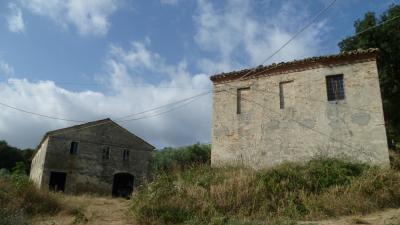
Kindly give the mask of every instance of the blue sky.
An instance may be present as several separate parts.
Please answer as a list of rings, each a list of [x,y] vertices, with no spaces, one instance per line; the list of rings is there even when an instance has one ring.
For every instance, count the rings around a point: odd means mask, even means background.
[[[273,0],[191,1],[173,0],[134,1],[122,0],[6,0],[0,2],[0,102],[16,107],[42,114],[87,121],[108,117],[115,118],[137,112],[192,96],[211,88],[208,75],[258,65],[301,27],[305,24],[332,0],[281,1]],[[337,0],[332,8],[267,64],[279,61],[285,61],[309,56],[338,53],[337,43],[353,32],[353,21],[368,11],[374,11],[378,15],[399,0]],[[120,124],[158,147],[183,145],[198,142],[209,142],[211,129],[211,98],[209,94],[178,110],[160,116]],[[57,121],[26,114],[0,106],[0,138],[20,147],[35,147],[45,131],[75,124],[62,121]]]

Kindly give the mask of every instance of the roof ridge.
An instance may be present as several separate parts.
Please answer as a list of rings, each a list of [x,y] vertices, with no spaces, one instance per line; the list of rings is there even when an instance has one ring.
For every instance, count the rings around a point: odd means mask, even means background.
[[[290,61],[284,62],[274,63],[267,65],[260,65],[255,67],[242,69],[243,70],[238,70],[229,72],[225,72],[217,74],[210,76],[211,81],[215,81],[223,78],[227,78],[229,76],[247,74],[245,73],[251,72],[247,75],[253,75],[250,73],[256,73],[265,70],[283,68],[287,66],[301,65],[307,63],[313,63],[318,62],[323,60],[334,59],[338,59],[350,56],[358,56],[363,55],[376,54],[380,50],[377,48],[369,48],[367,49],[359,49],[348,51],[343,51],[337,54],[333,54],[318,56],[307,57],[302,59],[297,59]]]
[[[47,132],[46,135],[51,134],[57,133],[57,132],[69,129],[77,128],[81,128],[95,124],[100,123],[107,122],[105,121],[115,122],[109,118],[104,118],[106,119],[95,120],[97,121],[91,121],[84,123],[79,124],[71,126],[58,129],[50,131]]]

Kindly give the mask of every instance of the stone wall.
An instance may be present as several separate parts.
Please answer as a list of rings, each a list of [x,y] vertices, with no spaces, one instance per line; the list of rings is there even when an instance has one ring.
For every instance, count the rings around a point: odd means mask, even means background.
[[[37,187],[41,187],[42,183],[42,178],[44,167],[45,160],[47,147],[48,145],[48,138],[46,138],[41,144],[38,148],[37,152],[36,152],[35,156],[32,161],[31,166],[30,175],[30,179]]]
[[[329,65],[323,65],[307,70],[254,78],[245,80],[235,80],[224,83],[214,82],[212,142],[212,166],[235,165],[242,165],[258,169],[274,166],[285,161],[305,162],[315,157],[334,157],[348,159],[383,166],[389,166],[389,161],[387,143],[377,69],[375,60],[371,59],[357,62],[345,63],[333,66]],[[345,99],[337,101],[327,101],[326,75],[343,74],[344,80]],[[244,101],[252,103],[244,112],[237,114],[237,87],[242,88],[251,87]],[[285,108],[280,109],[279,83],[289,81],[290,85],[284,85]]]
[[[58,172],[63,172],[67,173],[65,191],[67,193],[81,193],[85,192],[105,194],[111,194],[113,184],[114,174],[122,172],[129,173],[134,176],[134,186],[140,185],[148,176],[152,154],[153,147],[113,123],[108,123],[96,126],[85,129],[72,129],[54,133],[50,135],[48,142],[45,165],[44,164],[42,188],[48,188],[51,171]],[[78,142],[78,152],[75,156],[70,154],[70,147],[72,141]],[[110,159],[103,159],[103,151],[106,147],[110,147]],[[123,151],[128,149],[130,153],[128,160],[123,160]]]

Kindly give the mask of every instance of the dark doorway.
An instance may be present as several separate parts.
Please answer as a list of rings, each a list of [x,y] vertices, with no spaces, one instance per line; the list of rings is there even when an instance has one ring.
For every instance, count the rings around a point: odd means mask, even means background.
[[[67,174],[63,172],[50,172],[50,179],[49,186],[49,190],[54,191],[60,191],[64,192],[65,190],[66,176]]]
[[[118,173],[114,175],[113,188],[112,194],[116,197],[123,197],[128,198],[131,194],[133,190],[134,176],[128,173]]]

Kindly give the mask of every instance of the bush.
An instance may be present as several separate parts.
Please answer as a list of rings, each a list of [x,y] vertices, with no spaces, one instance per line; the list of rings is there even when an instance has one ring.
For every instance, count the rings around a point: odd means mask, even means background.
[[[134,195],[132,199],[132,206],[133,214],[140,224],[251,224],[268,222],[268,224],[283,223],[289,224],[299,219],[320,218],[358,213],[369,212],[386,207],[400,207],[400,173],[394,170],[386,170],[368,166],[364,164],[344,162],[336,159],[319,159],[311,161],[304,165],[289,163],[265,171],[257,171],[241,168],[225,168],[213,169],[206,165],[193,166],[185,169],[159,173],[153,181],[143,186]]]
[[[15,173],[11,175],[4,175],[0,176],[0,224],[5,225],[24,224],[27,217],[36,215],[47,214],[52,214],[57,212],[62,208],[56,197],[50,193],[46,192],[39,192],[29,180],[26,175]]]
[[[209,144],[198,144],[200,143],[192,145],[178,148],[165,148],[156,152],[154,157],[153,166],[155,172],[166,171],[170,171],[174,169],[183,169],[194,165],[203,164],[210,164],[211,153],[211,149]]]

